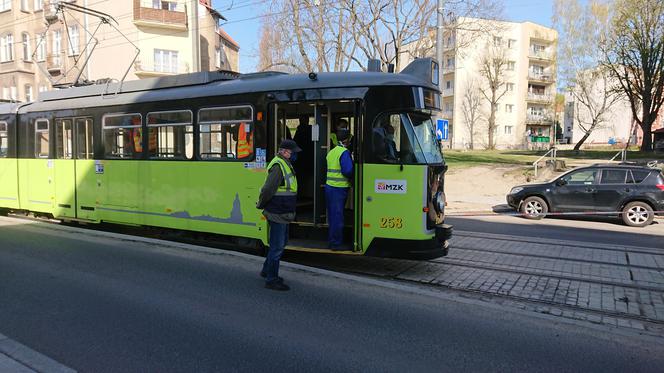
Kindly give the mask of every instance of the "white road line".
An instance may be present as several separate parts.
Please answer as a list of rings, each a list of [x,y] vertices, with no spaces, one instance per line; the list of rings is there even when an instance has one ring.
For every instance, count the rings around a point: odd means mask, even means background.
[[[25,346],[1,334],[0,335],[0,371],[4,373],[34,372],[45,373],[75,373],[76,371],[65,366],[56,361]]]

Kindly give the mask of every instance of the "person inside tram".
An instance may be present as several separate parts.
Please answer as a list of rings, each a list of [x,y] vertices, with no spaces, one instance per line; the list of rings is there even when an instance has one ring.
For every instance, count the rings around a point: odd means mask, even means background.
[[[331,148],[336,147],[338,144],[337,133],[342,132],[348,132],[350,137],[348,141],[352,140],[352,136],[349,131],[349,122],[345,119],[339,119],[335,124],[331,132],[330,136],[330,140]],[[349,149],[352,149],[351,143],[349,141]]]
[[[395,135],[395,130],[393,126],[387,124],[386,129],[385,145],[386,155],[386,159],[393,161],[395,161],[399,158],[398,153],[395,140],[394,141]]]

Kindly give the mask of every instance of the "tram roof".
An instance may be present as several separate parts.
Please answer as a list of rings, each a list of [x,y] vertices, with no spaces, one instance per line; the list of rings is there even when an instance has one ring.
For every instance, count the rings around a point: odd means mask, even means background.
[[[420,74],[414,73],[407,69],[397,74],[377,72],[358,72],[318,73],[315,79],[310,79],[309,74],[258,73],[233,76],[223,72],[204,72],[124,82],[121,86],[117,83],[74,87],[41,93],[39,101],[21,105],[20,113],[51,110],[109,106],[177,99],[191,99],[212,96],[218,96],[265,92],[273,92],[297,90],[383,86],[420,86],[432,89],[438,89],[430,80]],[[430,59],[422,59],[421,64],[426,63],[431,64]],[[4,112],[4,107],[0,105],[0,112]],[[116,95],[115,90],[122,88]]]

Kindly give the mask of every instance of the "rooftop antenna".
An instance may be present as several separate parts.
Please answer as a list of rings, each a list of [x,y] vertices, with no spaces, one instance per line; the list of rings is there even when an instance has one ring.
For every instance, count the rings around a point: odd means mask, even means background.
[[[98,18],[100,22],[92,33],[83,24],[82,27],[90,37],[84,48],[78,56],[74,56],[74,65],[57,78],[43,66],[44,64],[37,63],[38,68],[49,80],[53,87],[61,88],[82,85],[91,84],[89,82],[81,80],[81,76],[99,42],[95,36],[102,25],[108,25],[116,31],[130,44],[135,48],[135,54],[133,57],[117,87],[116,93],[122,89],[122,84],[139,55],[140,49],[130,40],[118,28],[119,23],[111,16],[105,13],[64,1],[54,0],[46,0],[44,6],[44,18],[47,27],[40,36],[35,49],[32,55],[32,60],[37,61],[35,57],[40,48],[42,43],[45,43],[47,33],[51,26],[57,23],[62,19],[69,44],[69,48],[71,48],[71,39],[67,25],[66,13],[73,12],[77,12]],[[75,79],[71,82],[62,82],[74,69],[78,70]],[[78,64],[83,54],[87,54],[80,67]],[[80,23],[74,17],[74,21],[80,25]],[[54,51],[54,53],[60,53],[60,51]],[[88,53],[85,52],[89,49]]]

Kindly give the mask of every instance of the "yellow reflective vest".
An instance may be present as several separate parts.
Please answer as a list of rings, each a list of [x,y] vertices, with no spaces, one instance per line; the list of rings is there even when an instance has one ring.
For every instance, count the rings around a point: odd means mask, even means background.
[[[343,175],[341,169],[341,164],[340,159],[342,154],[346,151],[349,151],[345,147],[341,146],[335,146],[327,155],[327,173],[326,184],[333,187],[345,188],[349,188],[351,185],[350,180]]]

